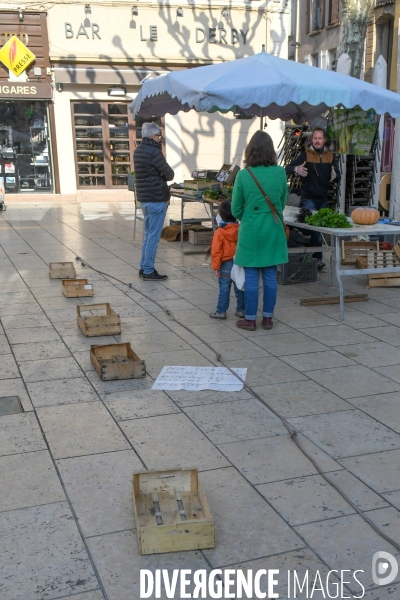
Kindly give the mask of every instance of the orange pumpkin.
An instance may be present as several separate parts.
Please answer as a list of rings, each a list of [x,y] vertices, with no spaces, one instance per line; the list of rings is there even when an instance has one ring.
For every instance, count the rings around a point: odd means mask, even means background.
[[[380,217],[379,211],[374,208],[368,207],[359,207],[354,209],[351,214],[351,218],[354,223],[364,225],[371,225],[376,224]]]

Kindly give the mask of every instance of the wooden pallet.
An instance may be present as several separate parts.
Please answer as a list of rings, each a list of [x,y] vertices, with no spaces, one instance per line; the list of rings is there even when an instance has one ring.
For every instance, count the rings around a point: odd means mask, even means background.
[[[370,288],[375,287],[400,287],[400,273],[392,273],[390,272],[386,273],[368,274],[368,286],[366,286]],[[368,268],[368,262],[366,257],[358,257],[357,262],[357,268],[364,269]]]
[[[381,250],[383,251],[368,251],[367,256],[367,264],[368,268],[381,268],[400,267],[400,261],[396,254],[393,250],[387,251]]]
[[[159,471],[149,471],[133,473],[133,500],[139,548],[141,555],[170,552],[196,550],[215,547],[215,529],[214,522],[208,503],[198,479],[197,468],[178,468]]]
[[[121,320],[119,315],[113,310],[111,308],[109,303],[100,303],[102,304],[84,305],[79,305],[76,307],[77,311],[77,323],[83,334],[87,337],[110,335],[117,335],[121,334]]]
[[[299,300],[302,306],[311,306],[320,305],[335,304],[339,304],[340,300],[340,296],[329,296],[325,297],[307,298]],[[352,295],[344,295],[344,302],[347,303],[363,301],[368,301],[369,299],[368,294],[356,294]]]
[[[76,274],[75,268],[73,262],[50,262],[49,265],[49,279],[76,279]]]
[[[66,280],[62,280],[62,292],[64,296],[73,298],[80,297],[92,297],[94,294],[93,285],[89,283],[87,279],[74,279],[72,280],[68,279]]]
[[[366,256],[369,250],[374,251],[379,251],[379,242],[359,241],[348,241],[342,240],[341,245],[341,264],[349,265],[350,264],[356,264],[357,256]]]
[[[120,344],[114,344],[98,346],[91,346],[90,355],[91,361],[97,372],[101,380],[105,381],[142,378],[146,376],[146,371],[145,362],[139,358],[137,354],[132,349],[130,343],[122,343]]]

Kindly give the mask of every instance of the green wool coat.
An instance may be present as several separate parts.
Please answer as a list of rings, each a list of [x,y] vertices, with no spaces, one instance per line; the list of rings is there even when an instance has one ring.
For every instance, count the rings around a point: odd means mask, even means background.
[[[248,172],[244,169],[238,173],[235,181],[232,198],[232,213],[240,222],[238,241],[235,257],[235,263],[244,267],[261,267],[277,265],[288,262],[288,254],[286,237],[283,225],[278,217],[276,222],[267,202]],[[255,176],[277,210],[282,216],[287,198],[287,182],[285,168],[278,166],[260,166],[251,168]]]

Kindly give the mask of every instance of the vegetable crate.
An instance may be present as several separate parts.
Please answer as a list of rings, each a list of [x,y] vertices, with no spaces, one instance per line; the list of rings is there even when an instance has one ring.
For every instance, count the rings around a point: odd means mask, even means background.
[[[200,244],[207,245],[211,244],[214,232],[211,230],[195,231],[189,230],[189,240],[188,240],[190,244]]]
[[[375,287],[400,287],[400,273],[392,273],[389,272],[385,273],[369,274],[368,277],[368,285],[370,288]],[[357,268],[364,269],[368,268],[368,257],[358,257],[357,262]],[[382,265],[376,265],[370,268],[380,268]],[[400,267],[400,263],[388,266],[393,266]],[[385,268],[386,264],[382,267]]]
[[[49,279],[76,279],[76,273],[75,268],[73,262],[50,262],[49,265]]]
[[[317,281],[318,269],[318,259],[314,258],[307,262],[289,262],[278,266],[277,271],[277,277],[278,283],[284,285],[311,282]]]
[[[102,304],[84,305],[79,305],[76,307],[77,311],[77,323],[83,334],[87,337],[110,335],[119,335],[121,332],[121,323],[120,316],[113,310],[111,308],[109,303],[100,303]]]
[[[204,180],[184,180],[184,186],[185,190],[188,189],[194,190],[198,192],[204,190],[208,188],[219,188],[221,184],[214,182],[216,181],[208,182]]]
[[[215,547],[215,529],[214,522],[208,503],[198,479],[198,471],[194,468],[177,468],[160,471],[141,471],[133,474],[133,500],[139,549],[142,555],[159,553],[205,549]]]
[[[62,280],[62,292],[64,296],[73,298],[80,297],[92,297],[94,294],[93,285],[88,283],[88,279],[75,279],[71,280],[67,279],[68,280]]]
[[[367,262],[368,268],[379,268],[396,267],[400,267],[400,261],[396,254],[393,250],[388,251],[376,251],[367,253]]]
[[[348,241],[342,240],[341,247],[341,264],[348,265],[352,264],[356,264],[358,256],[367,256],[367,251],[379,251],[379,242],[359,241]]]
[[[101,380],[105,381],[142,378],[146,376],[146,371],[145,362],[139,358],[137,354],[132,349],[130,343],[122,343],[120,344],[114,344],[98,346],[91,346],[90,355],[91,362],[96,370]]]

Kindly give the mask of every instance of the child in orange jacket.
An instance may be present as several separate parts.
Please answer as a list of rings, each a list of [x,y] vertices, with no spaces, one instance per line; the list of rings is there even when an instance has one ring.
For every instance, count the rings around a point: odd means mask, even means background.
[[[245,317],[244,292],[237,289],[235,283],[231,280],[230,276],[233,264],[233,258],[235,254],[238,236],[239,223],[232,214],[231,209],[231,201],[225,200],[219,206],[219,215],[221,219],[218,228],[215,232],[213,237],[211,249],[211,267],[215,272],[219,282],[219,293],[217,307],[216,311],[208,316],[217,319],[226,319],[226,312],[229,307],[231,284],[234,283],[234,290],[237,302],[235,315],[241,318]]]

